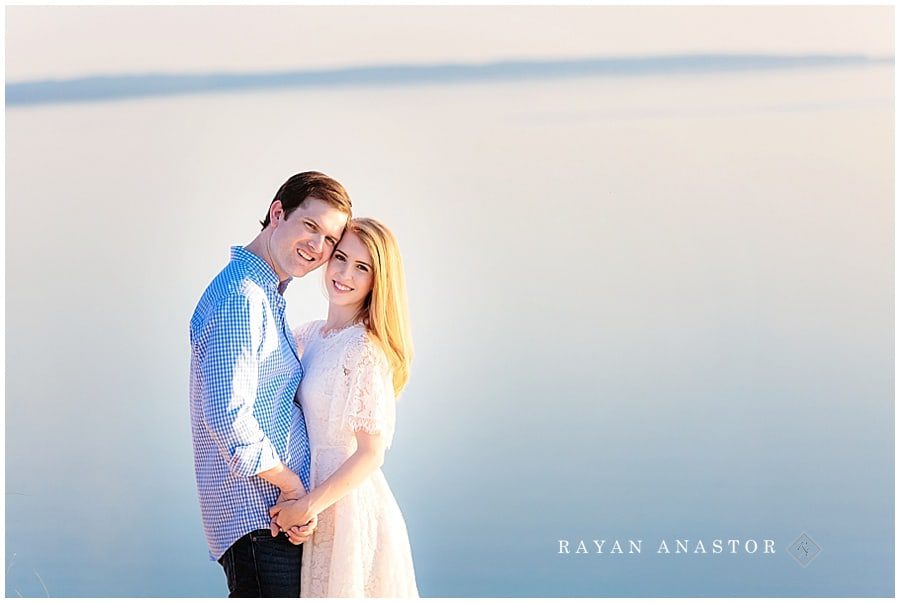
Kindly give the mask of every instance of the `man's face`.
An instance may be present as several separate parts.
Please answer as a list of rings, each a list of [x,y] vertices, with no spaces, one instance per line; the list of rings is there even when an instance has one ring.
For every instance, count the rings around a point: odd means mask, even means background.
[[[270,212],[270,226],[272,230],[268,244],[268,250],[274,269],[280,280],[284,281],[289,277],[301,277],[316,269],[330,258],[336,244],[341,237],[348,218],[347,214],[315,197],[307,197],[304,203],[293,211],[286,220],[280,201],[273,202]]]

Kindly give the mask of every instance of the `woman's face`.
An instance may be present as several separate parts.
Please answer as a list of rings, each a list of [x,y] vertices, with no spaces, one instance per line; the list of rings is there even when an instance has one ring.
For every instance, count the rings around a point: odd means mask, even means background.
[[[372,259],[368,250],[359,237],[352,231],[346,230],[327,265],[326,272],[326,285],[330,303],[342,306],[357,306],[361,307],[366,297],[372,289],[374,277]]]

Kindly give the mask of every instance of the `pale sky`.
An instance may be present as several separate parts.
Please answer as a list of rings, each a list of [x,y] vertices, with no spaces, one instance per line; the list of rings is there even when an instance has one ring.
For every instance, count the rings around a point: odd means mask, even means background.
[[[547,59],[687,53],[841,53],[894,56],[893,6],[863,7],[816,6],[772,7],[762,6],[646,7],[582,6],[573,7],[503,6],[395,6],[391,7],[241,6],[121,7],[111,6],[11,6],[6,9],[6,82],[122,73],[284,70],[368,65],[390,63],[483,62],[506,59]]]

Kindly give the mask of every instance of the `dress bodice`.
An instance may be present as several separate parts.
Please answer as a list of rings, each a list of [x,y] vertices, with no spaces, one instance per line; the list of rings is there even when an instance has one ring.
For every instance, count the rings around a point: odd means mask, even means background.
[[[395,403],[390,369],[385,355],[362,324],[356,324],[328,334],[322,334],[323,321],[314,321],[298,328],[294,334],[304,370],[304,377],[297,392],[306,419],[311,448],[339,448],[352,454],[356,447],[355,430],[381,434],[389,447],[394,432],[395,416]]]

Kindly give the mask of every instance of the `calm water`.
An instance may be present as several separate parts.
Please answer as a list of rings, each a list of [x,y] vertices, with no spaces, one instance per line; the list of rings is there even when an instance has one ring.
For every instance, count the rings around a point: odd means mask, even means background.
[[[408,522],[421,593],[427,596],[775,596],[894,595],[893,268],[893,67],[767,72],[256,92],[7,109],[6,595],[224,596],[222,570],[207,559],[194,486],[188,412],[188,319],[201,292],[227,260],[229,245],[249,243],[274,191],[290,173],[319,168],[346,183],[359,215],[377,216],[396,230],[406,261],[417,355],[385,471]],[[775,539],[775,555],[656,555],[662,539],[705,539]],[[286,294],[293,325],[325,315],[320,273],[293,283]],[[644,539],[641,555],[559,555],[558,539]],[[823,551],[804,569],[784,551],[804,531]]]

